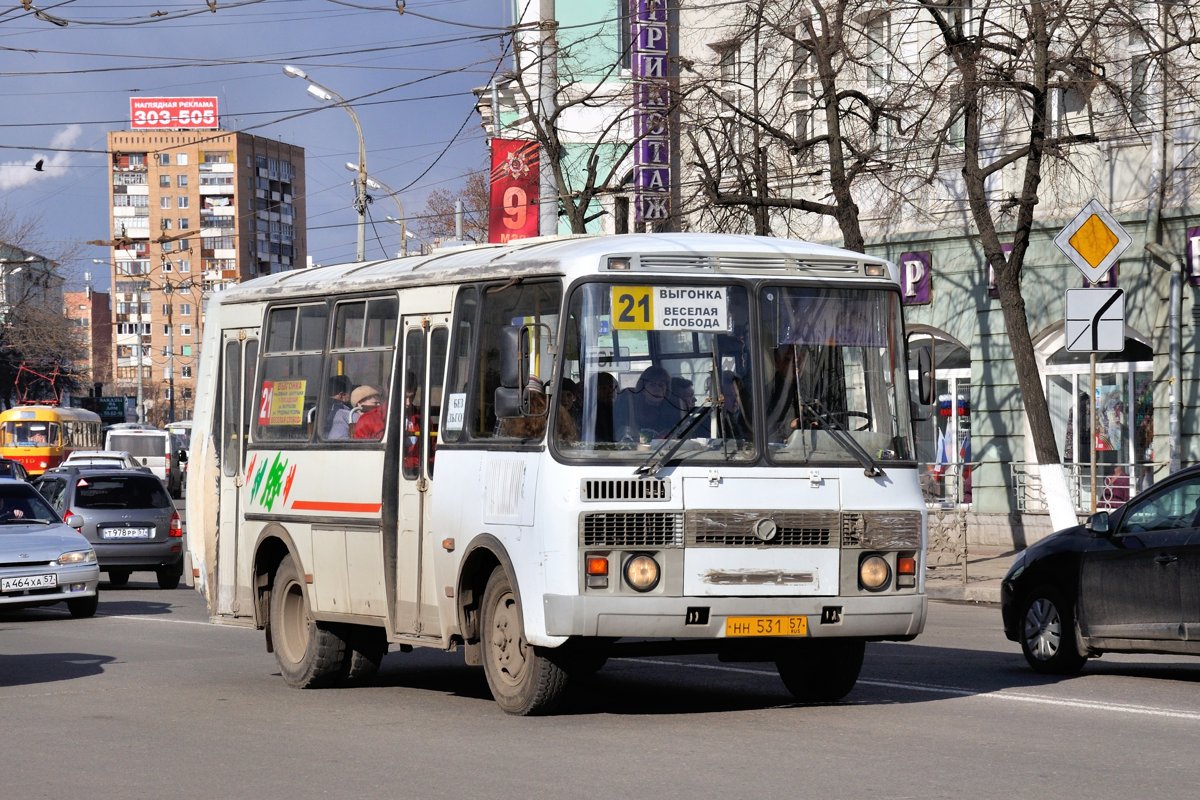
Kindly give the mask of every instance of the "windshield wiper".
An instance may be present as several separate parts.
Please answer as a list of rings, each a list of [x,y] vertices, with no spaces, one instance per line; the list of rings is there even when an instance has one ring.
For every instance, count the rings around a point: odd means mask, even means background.
[[[800,397],[799,402],[802,407],[809,412],[820,425],[821,429],[829,431],[831,437],[848,452],[856,458],[863,467],[865,476],[869,478],[881,477],[885,474],[883,470],[870,454],[846,429],[839,425],[832,413],[823,405],[819,399],[806,400]]]
[[[37,518],[29,517],[9,517],[5,518],[0,518],[0,524],[33,524],[50,525],[49,521]]]
[[[688,435],[703,416],[703,412],[708,409],[708,405],[698,404],[692,408],[664,434],[663,440],[659,445],[635,471],[637,475],[654,476],[662,467],[680,448],[688,439]],[[672,438],[678,433],[678,438]]]

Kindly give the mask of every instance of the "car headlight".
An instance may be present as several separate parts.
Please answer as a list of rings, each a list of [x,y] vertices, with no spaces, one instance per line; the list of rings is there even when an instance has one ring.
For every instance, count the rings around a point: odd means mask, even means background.
[[[96,555],[94,549],[90,549],[84,550],[72,551],[61,554],[57,561],[61,564],[83,564],[96,562]]]
[[[632,556],[626,561],[623,572],[627,584],[637,592],[649,592],[657,586],[660,575],[659,565],[653,557],[643,554]]]
[[[862,559],[859,566],[859,575],[860,585],[867,591],[880,591],[888,586],[891,576],[891,569],[888,563],[881,555],[870,555]]]

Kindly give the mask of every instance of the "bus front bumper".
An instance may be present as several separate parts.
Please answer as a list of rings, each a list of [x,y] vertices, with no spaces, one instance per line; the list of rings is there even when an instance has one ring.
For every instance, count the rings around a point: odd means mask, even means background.
[[[726,635],[726,619],[730,617],[806,616],[809,637],[847,637],[881,639],[909,639],[922,632],[927,612],[927,595],[914,593],[893,596],[837,597],[659,597],[652,596],[600,597],[544,595],[546,633],[553,636],[723,639]]]

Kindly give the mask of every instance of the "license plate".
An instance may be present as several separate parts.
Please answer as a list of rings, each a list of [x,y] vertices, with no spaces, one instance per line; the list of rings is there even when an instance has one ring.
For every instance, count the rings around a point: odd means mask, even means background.
[[[45,574],[15,577],[7,577],[0,580],[0,591],[5,592],[57,587],[57,574]]]
[[[147,539],[151,538],[151,529],[142,527],[124,527],[122,528],[109,528],[101,530],[101,537],[104,539]]]
[[[769,637],[773,636],[792,637],[808,636],[807,616],[802,615],[792,616],[745,616],[727,617],[725,627],[725,637]]]

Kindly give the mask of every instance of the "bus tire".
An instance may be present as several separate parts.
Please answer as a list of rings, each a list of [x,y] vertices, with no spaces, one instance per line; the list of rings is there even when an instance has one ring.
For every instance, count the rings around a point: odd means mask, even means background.
[[[304,592],[303,578],[290,555],[283,558],[276,571],[270,595],[270,620],[272,644],[281,674],[288,685],[297,688],[323,688],[338,684],[345,677],[346,642],[334,629],[312,618]]]
[[[505,569],[498,566],[489,577],[482,600],[481,635],[482,660],[487,681],[492,694],[498,704],[506,713],[524,716],[550,713],[560,703],[567,688],[568,673],[550,658],[546,649],[529,645],[524,635],[520,602]]]
[[[346,646],[343,682],[349,684],[357,684],[366,681],[378,671],[383,657],[387,652],[388,646],[383,629],[369,626],[347,626],[342,630]]]
[[[809,703],[826,703],[841,700],[853,689],[860,673],[865,651],[865,641],[861,639],[831,638],[804,640],[791,643],[776,658],[777,670],[787,689],[798,701]]]

